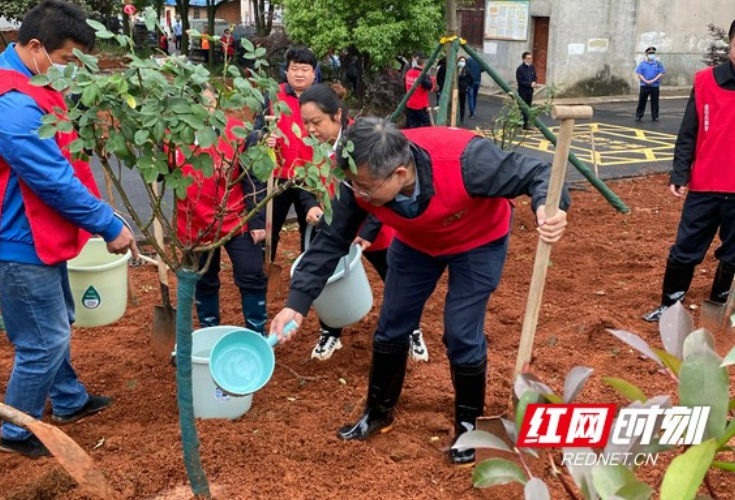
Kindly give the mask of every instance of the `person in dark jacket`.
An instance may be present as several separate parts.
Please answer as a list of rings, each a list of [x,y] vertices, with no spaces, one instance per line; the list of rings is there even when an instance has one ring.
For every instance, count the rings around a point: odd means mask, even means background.
[[[524,52],[522,56],[523,63],[516,69],[516,77],[518,89],[518,95],[529,107],[532,106],[533,96],[534,90],[537,85],[537,78],[533,62],[533,58],[530,52]],[[529,119],[528,115],[524,110],[523,114],[524,124],[523,126],[524,130],[530,130]]]
[[[338,438],[358,441],[389,430],[394,422],[394,410],[403,386],[412,329],[418,322],[425,304],[446,269],[450,276],[445,304],[444,338],[455,391],[455,438],[473,428],[484,410],[487,368],[487,346],[485,334],[485,316],[490,295],[498,286],[507,254],[512,208],[511,199],[524,194],[531,196],[531,206],[537,218],[539,237],[550,244],[559,240],[566,225],[566,210],[571,200],[565,188],[559,212],[547,220],[544,207],[549,181],[550,165],[533,158],[499,149],[492,141],[460,128],[436,127],[399,131],[392,123],[378,118],[360,118],[346,131],[344,144],[352,144],[355,172],[339,149],[337,153],[338,168],[344,169],[346,178],[333,202],[333,219],[331,225],[321,224],[321,231],[295,269],[286,306],[273,320],[270,330],[282,338],[284,326],[291,321],[299,325],[357,234],[362,223],[370,213],[397,231],[389,252],[383,302],[375,335],[366,407],[359,420],[338,430]],[[475,449],[449,450],[450,462],[457,465],[475,462]]]
[[[472,75],[466,66],[467,64],[467,60],[464,56],[460,56],[457,64],[458,76],[458,92],[459,102],[460,126],[464,125],[466,105],[468,95],[474,83],[474,80]]]
[[[482,71],[479,63],[474,58],[470,57],[467,61],[466,67],[470,74],[472,75],[473,81],[468,93],[468,102],[470,118],[476,118],[477,100],[481,83]]]
[[[735,149],[732,145],[732,132],[735,128],[735,20],[729,28],[729,60],[713,68],[708,68],[697,73],[676,142],[669,189],[676,198],[686,195],[675,241],[669,252],[663,279],[661,301],[657,308],[643,317],[646,321],[657,322],[665,310],[678,301],[682,301],[690,286],[696,266],[702,262],[715,236],[719,232],[721,244],[715,251],[715,257],[719,262],[708,299],[719,304],[726,302],[735,272]]]

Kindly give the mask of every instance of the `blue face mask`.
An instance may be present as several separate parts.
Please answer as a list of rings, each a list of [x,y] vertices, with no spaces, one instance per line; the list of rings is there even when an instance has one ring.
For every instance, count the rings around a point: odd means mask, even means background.
[[[647,56],[648,60],[653,61],[656,59],[656,55],[652,53],[648,53]]]

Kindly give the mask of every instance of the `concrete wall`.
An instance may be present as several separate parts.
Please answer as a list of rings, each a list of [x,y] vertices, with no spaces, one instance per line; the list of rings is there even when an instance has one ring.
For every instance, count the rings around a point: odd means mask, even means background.
[[[706,25],[711,22],[727,29],[735,16],[735,2],[731,0],[700,0],[693,9],[691,0],[531,0],[530,13],[532,17],[550,17],[550,23],[546,82],[567,91],[571,95],[588,94],[614,94],[629,91],[635,93],[638,85],[635,68],[643,58],[645,48],[652,45],[657,47],[659,58],[667,69],[664,86],[690,86],[695,72],[704,67],[703,55],[709,42]],[[528,41],[485,40],[483,57],[508,83],[515,84],[515,69],[521,62],[520,57],[523,52],[532,50],[533,26],[532,20]],[[488,77],[484,77],[483,84],[489,87],[495,87]]]

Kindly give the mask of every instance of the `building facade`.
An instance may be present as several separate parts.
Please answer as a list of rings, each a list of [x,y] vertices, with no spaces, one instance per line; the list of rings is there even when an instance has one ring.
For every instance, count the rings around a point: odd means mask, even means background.
[[[460,33],[474,47],[482,51],[483,57],[508,83],[515,84],[515,70],[521,63],[521,56],[524,51],[532,52],[540,83],[556,86],[568,95],[594,95],[628,93],[638,85],[635,69],[649,46],[657,47],[659,58],[668,71],[663,84],[669,86],[690,86],[695,73],[706,66],[702,60],[710,41],[707,27],[710,22],[726,29],[735,17],[735,2],[731,0],[702,0],[695,4],[686,0],[477,0],[475,6],[459,10]],[[483,84],[494,86],[489,77]]]

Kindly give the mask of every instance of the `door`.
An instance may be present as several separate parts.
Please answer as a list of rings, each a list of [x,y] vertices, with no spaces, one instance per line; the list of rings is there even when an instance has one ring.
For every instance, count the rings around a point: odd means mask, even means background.
[[[485,2],[485,0],[476,0],[474,7],[468,6],[458,8],[458,23],[460,26],[460,36],[467,40],[468,44],[474,48],[482,48],[484,39]]]
[[[549,17],[533,17],[533,42],[532,51],[533,61],[536,72],[538,84],[546,84],[546,75],[548,48],[549,28]]]

